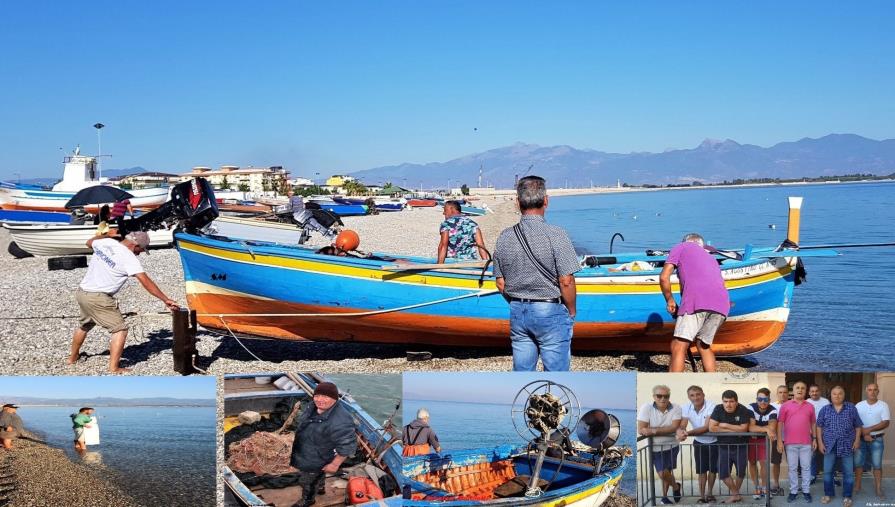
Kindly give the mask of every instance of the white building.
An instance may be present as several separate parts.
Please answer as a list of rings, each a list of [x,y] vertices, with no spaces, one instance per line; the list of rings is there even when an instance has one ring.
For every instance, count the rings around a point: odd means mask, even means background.
[[[281,166],[241,168],[237,166],[226,165],[217,170],[213,170],[209,167],[201,166],[194,167],[191,172],[180,175],[180,180],[185,181],[198,176],[206,178],[214,187],[222,189],[226,185],[227,189],[238,190],[241,185],[246,185],[249,192],[258,195],[279,190],[284,182],[288,180],[288,172]]]

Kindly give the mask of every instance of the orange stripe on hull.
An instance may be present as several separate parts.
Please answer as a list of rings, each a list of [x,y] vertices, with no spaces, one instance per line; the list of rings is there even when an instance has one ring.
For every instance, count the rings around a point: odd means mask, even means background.
[[[286,340],[337,341],[476,347],[510,348],[508,321],[462,317],[422,315],[405,312],[396,312],[360,317],[225,317],[226,327],[218,317],[199,315],[198,322],[204,327],[222,330],[229,328],[236,333]],[[668,352],[673,333],[674,322],[652,324],[606,323],[577,323],[574,328],[573,351],[591,351]],[[200,314],[305,313],[337,314],[359,312],[363,310],[288,303],[230,295],[201,293],[187,295],[188,305]],[[717,332],[712,348],[718,356],[738,356],[760,351],[772,345],[784,331],[785,322],[770,320],[729,320]]]

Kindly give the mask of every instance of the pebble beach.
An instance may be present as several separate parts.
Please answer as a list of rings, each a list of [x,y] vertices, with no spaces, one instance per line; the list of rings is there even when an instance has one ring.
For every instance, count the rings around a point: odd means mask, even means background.
[[[0,493],[0,504],[10,507],[38,507],[87,504],[99,507],[136,507],[141,505],[118,487],[102,476],[104,468],[100,466],[88,466],[72,462],[63,451],[33,440],[17,439],[12,450],[0,450],[0,479],[2,486]]]
[[[6,310],[0,318],[0,334],[4,339],[0,354],[0,370],[9,375],[80,375],[103,374],[108,371],[108,333],[98,327],[92,331],[83,346],[81,359],[74,365],[65,364],[79,312],[73,295],[86,269],[48,271],[46,257],[16,259],[6,252],[11,237],[5,229],[0,229],[0,298],[5,301]],[[349,343],[295,343],[258,339],[237,339],[200,329],[197,339],[198,367],[212,374],[247,371],[314,371],[337,373],[399,373],[403,371],[511,371],[512,365],[510,349],[479,349],[425,348],[434,355],[431,360],[409,362],[404,346]],[[130,280],[118,295],[121,311],[134,313],[121,364],[137,375],[177,375],[173,369],[171,319],[162,303],[150,295],[134,280]],[[345,226],[356,231],[361,239],[360,250],[406,255],[435,256],[438,243],[438,226],[442,220],[441,207],[415,209],[369,216],[344,218]],[[573,356],[572,369],[580,371],[613,370],[667,371],[667,356],[663,354],[628,353],[590,354]],[[175,249],[162,249],[140,256],[144,269],[167,295],[185,305],[182,267]],[[493,213],[473,218],[480,224],[488,249],[492,250],[500,231],[518,221],[518,212],[513,201],[503,195],[484,198]],[[720,371],[740,371],[755,364],[741,360],[720,360]],[[311,242],[314,246],[326,243],[317,235]],[[262,360],[254,359],[245,348]]]

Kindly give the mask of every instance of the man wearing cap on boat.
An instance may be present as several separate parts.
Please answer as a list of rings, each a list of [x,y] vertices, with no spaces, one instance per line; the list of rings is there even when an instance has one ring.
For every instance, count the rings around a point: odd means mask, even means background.
[[[519,208],[522,214],[518,224],[503,231],[497,241],[493,257],[497,288],[510,303],[510,335],[513,353],[513,371],[536,371],[539,354],[545,371],[569,371],[571,361],[571,344],[576,307],[576,287],[574,274],[581,269],[578,257],[566,232],[558,226],[547,224],[544,217],[548,204],[545,180],[537,175],[521,178],[516,187]]]
[[[163,302],[172,311],[178,310],[179,306],[174,300],[166,296],[150,277],[145,273],[137,256],[142,252],[148,252],[150,239],[146,232],[139,231],[130,233],[120,242],[114,238],[106,236],[92,237],[86,244],[94,250],[87,272],[75,294],[81,312],[80,325],[73,335],[70,355],[66,364],[74,364],[80,356],[80,349],[89,331],[98,324],[105,328],[111,335],[109,368],[112,373],[121,373],[128,370],[118,367],[127,335],[128,328],[114,295],[120,290],[130,276],[136,278],[148,292]]]
[[[21,436],[24,432],[22,419],[16,414],[18,406],[14,404],[5,404],[2,408],[2,412],[0,412],[0,441],[5,449],[12,449],[12,439]]]
[[[308,507],[313,505],[318,488],[322,486],[326,473],[335,474],[346,459],[353,456],[357,449],[356,428],[350,415],[339,403],[339,394],[337,386],[329,382],[320,382],[314,390],[313,402],[304,408],[296,423],[296,428],[290,463],[294,467],[300,471],[299,484],[302,490],[302,496],[293,507]]]
[[[718,262],[705,250],[703,238],[698,234],[693,233],[685,236],[681,243],[671,249],[660,275],[660,288],[665,298],[667,311],[676,318],[674,337],[671,344],[670,372],[683,372],[686,352],[695,340],[705,372],[714,372],[716,368],[715,357],[711,345],[716,332],[726,319],[730,309],[729,295],[724,283]],[[672,293],[671,276],[676,269],[679,281],[681,297],[680,305],[675,300]]]
[[[430,417],[429,411],[424,408],[420,408],[417,412],[417,419],[413,421],[404,427],[402,436],[403,456],[412,456],[429,454],[433,452],[438,453],[442,450],[436,434],[429,425]]]

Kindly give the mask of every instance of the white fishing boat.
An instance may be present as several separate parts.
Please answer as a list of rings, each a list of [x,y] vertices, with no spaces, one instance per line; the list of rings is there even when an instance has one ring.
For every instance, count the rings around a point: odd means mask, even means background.
[[[49,190],[38,186],[7,182],[0,182],[0,210],[68,211],[64,206],[78,191],[92,186],[109,184],[105,180],[97,177],[96,166],[96,157],[81,155],[77,147],[72,155],[65,156],[63,178]],[[132,207],[146,210],[156,208],[167,200],[169,188],[164,187],[127,191],[134,196],[130,199]],[[85,207],[90,212],[97,212],[101,204]]]
[[[9,231],[12,241],[22,250],[34,256],[56,256],[86,254],[93,252],[85,243],[96,234],[97,225],[40,224],[19,224],[5,223],[1,225]],[[148,231],[151,248],[160,248],[170,246],[173,240],[173,231],[162,229],[155,231]]]
[[[266,221],[250,218],[244,218],[220,216],[205,229],[206,234],[242,239],[250,241],[262,241],[283,244],[289,244],[294,245],[299,244],[303,230],[295,224]]]

